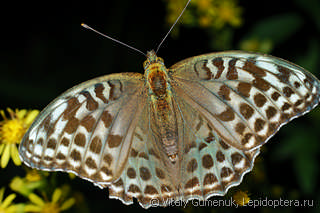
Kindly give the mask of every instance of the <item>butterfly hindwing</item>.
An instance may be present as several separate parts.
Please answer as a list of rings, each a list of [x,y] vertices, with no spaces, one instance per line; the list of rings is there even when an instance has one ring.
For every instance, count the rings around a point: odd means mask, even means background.
[[[201,110],[199,110],[181,94],[177,91],[176,97],[175,97],[179,106],[179,113],[182,118],[183,124],[183,143],[181,151],[180,187],[181,195],[180,199],[187,200],[196,198],[203,200],[215,195],[224,195],[228,189],[232,186],[240,184],[244,175],[252,169],[255,157],[259,154],[259,149],[255,149],[250,151],[244,151],[228,145],[218,136],[212,126],[213,124],[203,115]]]
[[[139,204],[145,208],[152,206],[151,199],[157,199],[158,205],[165,206],[170,198],[177,198],[176,178],[174,177],[178,170],[179,169],[171,165],[161,145],[159,137],[154,133],[155,131],[154,120],[152,119],[153,109],[152,104],[150,99],[148,99],[133,133],[132,141],[129,155],[125,166],[119,179],[113,183],[102,187],[109,187],[109,197],[121,199],[124,203],[129,204],[133,203],[133,198],[137,198]]]

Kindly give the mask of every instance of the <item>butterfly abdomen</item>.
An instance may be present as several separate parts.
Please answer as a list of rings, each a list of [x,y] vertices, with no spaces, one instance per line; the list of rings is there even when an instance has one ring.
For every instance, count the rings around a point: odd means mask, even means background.
[[[161,144],[170,160],[175,161],[176,161],[177,154],[178,150],[178,146],[177,121],[171,98],[170,96],[166,96],[168,97],[160,98],[152,98],[152,108],[154,112],[155,113],[153,113],[156,125],[156,129],[153,129],[155,133],[160,136],[160,138]]]

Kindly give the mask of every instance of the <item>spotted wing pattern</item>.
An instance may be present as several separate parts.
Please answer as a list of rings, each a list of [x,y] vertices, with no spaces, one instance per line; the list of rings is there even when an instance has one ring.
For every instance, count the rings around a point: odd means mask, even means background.
[[[159,202],[159,205],[166,205],[165,202],[170,198],[177,199],[177,191],[175,187],[175,180],[178,180],[175,175],[177,174],[178,169],[175,165],[175,171],[161,147],[158,139],[152,132],[152,125],[150,121],[151,105],[147,104],[141,115],[134,134],[131,149],[127,163],[120,178],[115,182],[111,184],[105,184],[101,187],[109,187],[109,197],[114,198],[121,199],[125,204],[133,204],[133,198],[137,198],[142,207],[147,208],[151,206],[151,200],[156,198]]]
[[[133,197],[137,198],[142,207],[147,208],[153,204],[152,199],[157,201],[156,205],[165,206],[174,200],[183,200],[185,201],[196,198],[202,200],[206,199],[214,195],[224,195],[228,188],[232,186],[237,185],[241,182],[243,175],[252,169],[254,158],[259,154],[259,149],[248,151],[243,151],[235,148],[228,145],[219,138],[210,126],[207,120],[195,109],[184,100],[177,97],[176,105],[180,107],[175,109],[179,115],[178,118],[180,126],[179,133],[181,142],[179,147],[180,151],[181,160],[175,164],[171,163],[160,145],[159,140],[152,132],[152,126],[143,121],[147,120],[153,121],[146,116],[150,116],[151,104],[146,104],[147,108],[143,112],[136,129],[132,144],[132,149],[126,166],[121,176],[115,183],[109,184],[101,184],[102,187],[109,187],[109,193],[110,197],[121,199],[124,203],[129,204],[133,203]]]
[[[184,60],[178,63],[171,68],[172,85],[177,94],[177,97],[183,98],[208,119],[218,136],[232,146],[242,150],[251,150],[264,144],[280,127],[294,118],[304,114],[314,108],[319,103],[320,89],[320,82],[313,75],[302,68],[289,62],[271,56],[242,52],[231,51],[219,53],[209,54]]]
[[[181,151],[182,159],[180,164],[181,168],[180,173],[180,198],[186,201],[192,199],[196,198],[200,200],[205,200],[214,195],[224,195],[230,187],[240,184],[244,175],[253,168],[254,159],[259,153],[259,148],[248,151],[234,147],[219,137],[213,127],[215,124],[204,115],[203,109],[201,110],[197,109],[191,101],[180,96],[176,96],[179,104],[181,116],[183,117],[183,135],[185,143],[183,145]],[[176,90],[178,95],[181,90]]]
[[[184,139],[183,159],[181,165],[181,189],[185,200],[196,198],[202,200],[214,195],[224,195],[228,188],[240,183],[244,174],[252,169],[254,158],[259,154],[259,147],[278,131],[280,127],[291,120],[308,112],[319,103],[320,93],[320,82],[311,74],[302,68],[289,62],[271,56],[242,52],[231,51],[204,55],[184,60],[174,65],[169,69],[169,73],[175,97],[179,104],[179,110],[184,121]]]
[[[143,107],[146,97],[141,95],[143,92],[143,83],[141,74],[131,74],[118,74],[97,78],[70,89],[56,99],[44,109],[26,133],[22,141],[19,152],[22,159],[26,164],[34,168],[52,171],[66,171],[75,173],[81,177],[92,181],[96,183],[103,182],[111,182],[118,179],[126,163],[130,149],[132,132],[137,121],[136,115],[141,113],[138,104]]]

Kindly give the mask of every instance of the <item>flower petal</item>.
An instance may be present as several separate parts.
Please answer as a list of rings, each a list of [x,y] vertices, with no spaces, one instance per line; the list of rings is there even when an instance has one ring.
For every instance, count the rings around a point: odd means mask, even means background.
[[[27,113],[27,110],[25,109],[20,110],[16,109],[16,113],[17,119],[18,117],[21,121]]]
[[[2,203],[4,193],[5,189],[3,186],[0,190],[0,203]]]
[[[7,118],[5,114],[4,110],[0,110],[0,114],[4,120],[7,120]]]
[[[35,205],[31,204],[27,204],[24,209],[25,212],[41,212],[42,211],[42,207],[40,206]]]
[[[16,197],[16,194],[10,194],[9,196],[5,198],[5,199],[2,203],[1,207],[4,209],[8,207]]]
[[[21,203],[19,204],[10,205],[6,210],[6,213],[22,213],[26,211],[24,211],[25,205],[26,204]]]
[[[57,203],[59,199],[60,199],[62,194],[62,190],[58,188],[53,192],[52,199],[52,203]]]
[[[7,112],[8,112],[11,118],[12,119],[13,119],[15,114],[13,110],[11,108],[7,108]]]
[[[4,149],[4,150],[2,154],[1,161],[1,168],[5,168],[7,165],[9,161],[10,157],[10,144],[7,144]]]
[[[73,206],[75,202],[75,198],[70,198],[67,200],[61,205],[60,210],[63,211],[68,209],[71,208],[72,204]]]
[[[16,166],[20,166],[21,165],[21,161],[20,159],[18,150],[16,144],[11,144],[11,157],[13,161]]]
[[[32,203],[36,204],[41,207],[45,205],[45,203],[42,198],[41,198],[37,195],[33,193],[32,192],[29,196],[28,195],[29,199]]]
[[[3,149],[4,151],[5,144],[0,144],[0,154],[1,156]]]
[[[33,111],[29,112],[25,118],[24,123],[25,121],[25,124],[29,126],[38,115],[39,114],[39,110],[31,110]]]

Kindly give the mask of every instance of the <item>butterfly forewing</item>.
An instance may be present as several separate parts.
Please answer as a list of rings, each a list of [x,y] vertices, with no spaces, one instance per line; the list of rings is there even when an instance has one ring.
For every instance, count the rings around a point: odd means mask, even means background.
[[[319,101],[319,91],[320,83],[314,76],[300,67],[280,59],[269,56],[257,54],[233,51],[203,55],[184,60],[171,67],[172,85],[178,97],[182,97],[208,119],[209,124],[215,130],[216,134],[228,144],[239,149],[245,150],[249,150],[259,146],[266,142],[279,128],[279,127],[292,119],[309,111],[317,105]]]
[[[94,79],[84,83],[69,90],[60,96],[51,103],[46,108],[38,117],[25,135],[20,147],[20,155],[23,161],[28,165],[35,168],[53,171],[56,170],[69,171],[94,182],[111,182],[118,178],[126,164],[131,143],[130,133],[135,125],[141,108],[145,103],[146,96],[142,95],[144,88],[141,74],[127,74],[123,73]]]

